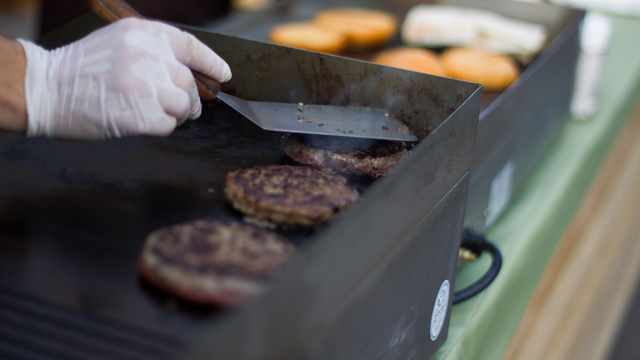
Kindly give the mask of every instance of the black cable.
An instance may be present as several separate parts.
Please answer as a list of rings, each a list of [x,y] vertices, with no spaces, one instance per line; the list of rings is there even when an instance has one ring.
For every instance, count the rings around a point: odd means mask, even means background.
[[[490,284],[491,284],[498,274],[502,264],[502,257],[498,248],[494,245],[485,239],[483,235],[466,228],[463,233],[463,238],[460,246],[469,250],[475,254],[479,255],[485,251],[489,252],[492,256],[492,262],[490,267],[484,275],[474,283],[465,288],[458,291],[453,294],[452,302],[455,304],[470,298],[482,291]]]

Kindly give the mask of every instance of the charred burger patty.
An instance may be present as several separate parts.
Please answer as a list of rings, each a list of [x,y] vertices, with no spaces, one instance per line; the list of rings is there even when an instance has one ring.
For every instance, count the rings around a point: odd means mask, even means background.
[[[236,170],[227,174],[224,192],[226,197],[233,207],[243,213],[251,220],[289,226],[316,226],[326,221],[339,211],[355,202],[359,197],[358,191],[347,186],[345,178],[305,166],[279,165],[264,165],[252,168]]]
[[[157,230],[148,236],[141,252],[138,264],[141,275],[151,284],[180,298],[193,303],[226,307],[239,305],[262,290],[263,283],[273,269],[285,263],[294,252],[294,245],[284,241],[276,233],[266,229],[235,221],[208,220],[200,219]]]
[[[300,134],[285,134],[281,141],[280,148],[295,161],[332,173],[347,173],[377,177],[385,175],[402,159],[409,153],[409,146],[404,142],[347,138],[324,136],[308,136]]]

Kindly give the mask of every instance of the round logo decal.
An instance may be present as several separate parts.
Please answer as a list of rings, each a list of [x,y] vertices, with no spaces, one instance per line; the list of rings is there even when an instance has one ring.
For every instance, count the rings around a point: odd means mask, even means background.
[[[438,292],[432,313],[430,330],[431,340],[436,340],[440,333],[445,321],[448,304],[450,287],[447,279],[442,284]]]

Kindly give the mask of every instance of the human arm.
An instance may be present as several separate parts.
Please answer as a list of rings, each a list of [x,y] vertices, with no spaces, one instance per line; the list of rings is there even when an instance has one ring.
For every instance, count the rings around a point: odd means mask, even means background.
[[[27,127],[27,114],[24,87],[24,82],[26,63],[25,55],[22,46],[17,41],[5,38],[0,35],[0,131],[4,131],[25,132]]]
[[[174,27],[159,22],[134,19],[124,19],[95,31],[84,38],[58,49],[48,51],[30,42],[20,40],[27,59],[24,85],[26,97],[27,119],[27,136],[42,136],[67,139],[100,139],[139,135],[166,136],[187,119],[195,119],[201,115],[201,103],[190,68],[221,82],[228,81],[231,77],[229,66],[216,54],[193,36]]]

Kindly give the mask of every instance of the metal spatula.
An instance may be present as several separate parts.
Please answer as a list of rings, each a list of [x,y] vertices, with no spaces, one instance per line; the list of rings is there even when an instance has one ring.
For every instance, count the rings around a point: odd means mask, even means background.
[[[266,102],[244,100],[231,95],[220,92],[220,84],[204,75],[193,71],[200,95],[205,100],[219,99],[265,130],[299,133],[403,141],[417,141],[418,139],[410,128],[394,117],[384,109],[353,107]],[[126,17],[144,18],[122,0],[88,0],[89,6],[106,21],[113,22]]]

